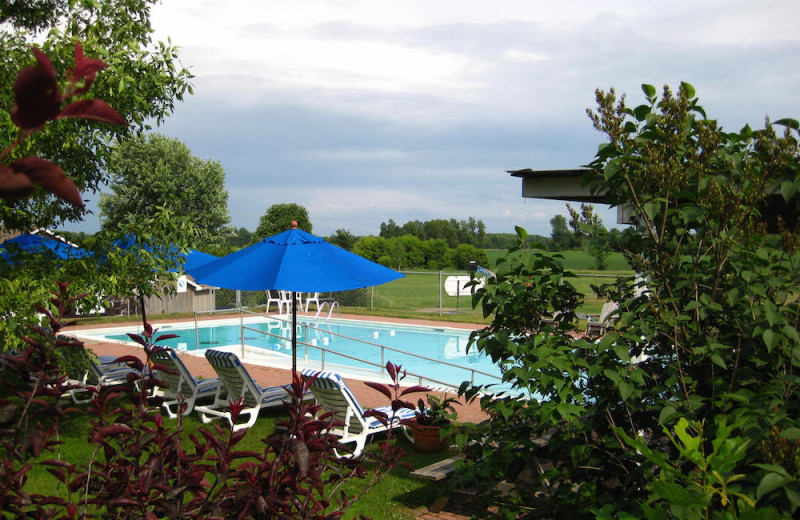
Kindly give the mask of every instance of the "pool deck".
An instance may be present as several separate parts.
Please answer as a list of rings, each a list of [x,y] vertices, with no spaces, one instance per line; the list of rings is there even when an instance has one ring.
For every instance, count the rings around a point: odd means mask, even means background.
[[[341,314],[341,318],[402,324],[457,328],[468,330],[480,329],[481,325],[429,320],[416,320]],[[291,381],[290,370],[246,363],[249,372],[261,386],[271,386],[287,384]],[[142,348],[136,346],[92,340],[85,340],[85,345],[97,355],[113,355],[117,356],[132,355],[143,358]],[[344,378],[361,404],[366,407],[381,407],[389,404],[383,395],[367,386],[362,380]],[[180,356],[190,372],[196,377],[207,378],[216,377],[216,373],[203,356],[193,355],[181,352]],[[485,420],[487,416],[476,403],[467,403],[462,402],[458,408],[458,421],[476,423]],[[68,333],[83,330],[141,325],[141,321],[133,321],[123,323],[74,326],[63,330]],[[154,328],[167,323],[186,322],[187,318],[177,319],[160,319],[152,316],[148,319]],[[230,319],[230,315],[206,316],[199,319],[204,322],[220,319]]]

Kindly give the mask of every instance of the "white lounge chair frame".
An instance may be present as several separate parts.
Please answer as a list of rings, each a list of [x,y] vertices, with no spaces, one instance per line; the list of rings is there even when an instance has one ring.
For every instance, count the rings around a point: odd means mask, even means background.
[[[98,360],[90,359],[89,369],[84,375],[81,381],[73,381],[79,386],[69,391],[68,393],[75,404],[80,404],[89,402],[92,398],[94,394],[89,387],[94,387],[98,390],[104,386],[127,383],[129,374],[133,373],[141,378],[143,373],[124,364],[115,362],[116,356],[102,356]],[[84,398],[78,397],[82,394],[88,394],[88,397]],[[96,382],[89,382],[89,374]]]
[[[377,418],[364,416],[364,410],[342,377],[338,373],[303,369],[300,375],[307,380],[315,378],[311,384],[311,391],[316,401],[325,411],[334,413],[334,419],[344,422],[344,426],[331,430],[332,434],[339,436],[341,444],[355,443],[352,453],[341,455],[336,451],[337,457],[358,457],[363,451],[370,436],[382,432],[399,427],[409,439],[413,439],[404,426],[400,424],[400,420],[414,418],[415,414],[413,410],[403,409],[393,412],[390,405],[375,409],[387,414],[391,422],[385,425]]]
[[[151,358],[155,364],[164,366],[167,370],[159,370],[158,379],[166,384],[157,388],[157,395],[162,395],[165,399],[161,406],[170,418],[176,418],[180,410],[181,401],[186,404],[183,415],[189,415],[194,409],[197,401],[204,398],[215,397],[219,386],[219,378],[199,380],[192,376],[177,353],[171,348],[152,352]]]
[[[606,302],[602,308],[598,321],[592,321],[591,319],[587,321],[586,331],[586,335],[593,337],[605,334],[609,326],[613,322],[612,315],[619,307],[619,304],[615,302]]]
[[[205,352],[206,358],[218,375],[220,383],[212,404],[207,406],[196,406],[195,410],[199,412],[204,423],[208,423],[219,418],[225,418],[233,427],[234,431],[251,427],[255,422],[261,409],[281,405],[290,398],[287,390],[281,386],[263,388],[256,384],[245,367],[234,353],[210,349]],[[238,400],[242,397],[245,408],[241,411],[239,418],[247,417],[246,422],[234,424],[229,411],[230,403]]]

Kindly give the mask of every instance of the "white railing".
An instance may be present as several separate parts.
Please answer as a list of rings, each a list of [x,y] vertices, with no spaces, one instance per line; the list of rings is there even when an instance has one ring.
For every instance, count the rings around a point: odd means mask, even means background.
[[[431,363],[457,368],[470,373],[470,382],[474,384],[476,375],[484,376],[501,382],[501,377],[495,374],[418,354],[410,353],[400,349],[333,332],[329,329],[324,329],[308,323],[298,324],[298,329],[304,329],[302,338],[308,338],[308,329],[315,330],[356,342],[367,347],[380,349],[380,363],[344,354],[328,348],[303,341],[298,340],[296,345],[304,347],[304,359],[308,362],[310,349],[315,349],[320,352],[321,369],[326,370],[326,354],[344,358],[375,368],[379,372],[383,372],[386,362],[386,351],[395,352]],[[253,316],[264,317],[289,324],[288,328],[291,332],[291,321],[281,318],[243,309],[234,309],[229,311],[240,313],[242,355],[244,358],[245,338],[245,330],[259,333],[265,336],[288,340],[292,340],[281,334],[276,334],[244,325],[244,314]],[[452,388],[457,388],[461,382],[443,381],[429,376],[407,371],[407,375],[416,379],[420,385],[427,382]],[[197,326],[197,314],[207,314],[214,311],[195,312],[196,337],[199,337]],[[296,335],[301,331],[295,331]],[[199,346],[199,340],[195,343]]]

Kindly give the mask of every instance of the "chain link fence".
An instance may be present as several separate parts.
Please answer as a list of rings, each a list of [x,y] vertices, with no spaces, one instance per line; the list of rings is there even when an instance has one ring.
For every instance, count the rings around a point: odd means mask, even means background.
[[[320,301],[337,302],[344,313],[348,307],[362,310],[388,312],[386,311],[409,312],[434,315],[465,315],[481,317],[481,309],[472,309],[472,294],[470,288],[463,288],[470,275],[468,272],[437,272],[405,271],[405,277],[383,285],[354,290],[330,293],[319,293]],[[216,289],[216,310],[229,309],[241,307],[263,312],[266,308],[267,296],[265,291],[239,291],[224,289]],[[594,294],[590,286],[611,282],[619,275],[609,274],[587,274],[571,280],[578,290],[584,294],[584,312],[588,314],[596,314],[603,303]],[[310,310],[313,314],[317,310],[312,303]]]

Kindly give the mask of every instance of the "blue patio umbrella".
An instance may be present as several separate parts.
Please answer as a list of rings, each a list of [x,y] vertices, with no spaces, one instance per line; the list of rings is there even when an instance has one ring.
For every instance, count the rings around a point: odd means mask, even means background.
[[[63,242],[38,235],[28,234],[23,234],[0,243],[0,256],[7,261],[13,261],[15,249],[26,253],[35,254],[48,254],[59,260],[77,259],[84,258],[91,256],[90,252],[81,248],[67,244]]]
[[[178,254],[179,248],[174,245],[153,245],[146,243],[139,245],[136,236],[129,234],[124,237],[116,240],[112,244],[119,249],[124,250],[134,249],[137,245],[149,253],[166,257],[173,261],[173,267],[169,269],[169,272],[177,272],[181,270],[188,273],[188,269],[197,267],[210,261],[218,259],[219,257],[194,249],[188,249],[186,253]]]
[[[218,259],[217,256],[193,249],[189,249],[183,257],[184,260],[182,265],[183,271],[188,273],[188,269],[193,269],[211,261]]]
[[[293,331],[292,336],[293,370],[296,370],[296,292],[333,292],[367,287],[382,284],[401,278],[402,274],[331,244],[323,239],[296,228],[296,223],[292,222],[294,228],[262,240],[248,247],[186,271],[199,283],[230,289],[245,290],[280,290],[291,291],[293,299],[292,311]]]

